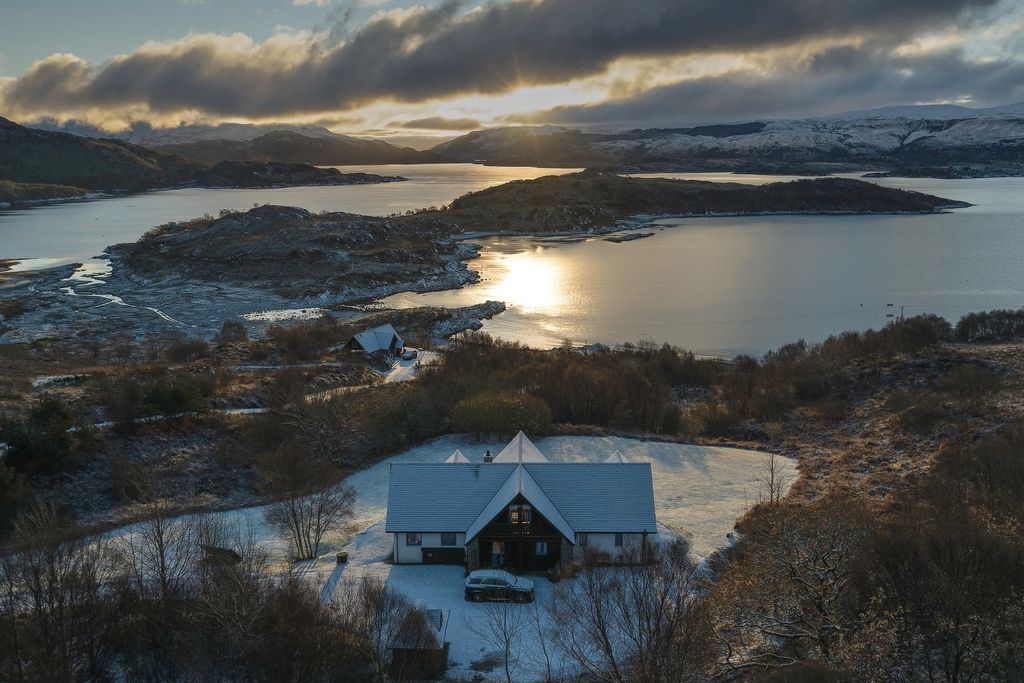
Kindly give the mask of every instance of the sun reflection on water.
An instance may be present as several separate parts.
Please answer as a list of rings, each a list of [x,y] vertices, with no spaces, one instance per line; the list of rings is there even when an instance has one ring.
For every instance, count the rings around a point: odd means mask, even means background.
[[[538,313],[548,315],[558,315],[566,300],[564,285],[563,269],[558,260],[546,258],[541,254],[546,250],[536,249],[535,250],[506,255],[500,258],[498,264],[502,271],[497,277],[491,289],[490,297],[502,301],[527,313]]]

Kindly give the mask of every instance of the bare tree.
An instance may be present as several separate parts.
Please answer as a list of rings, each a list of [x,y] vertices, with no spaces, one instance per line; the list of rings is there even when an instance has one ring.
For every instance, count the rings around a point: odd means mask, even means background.
[[[126,336],[120,336],[114,339],[112,350],[112,356],[122,365],[126,365],[131,359],[135,351],[135,344],[133,338]]]
[[[52,506],[35,506],[19,519],[14,532],[14,548],[0,558],[0,631],[4,637],[4,647],[0,647],[0,678],[7,680],[91,680],[108,678],[111,657],[108,635],[115,620],[108,604],[103,599],[101,573],[106,562],[104,545],[95,539],[69,541],[62,538],[57,516]]]
[[[726,672],[776,668],[811,659],[832,667],[837,661],[837,646],[853,625],[845,603],[850,595],[849,585],[854,560],[859,556],[867,526],[860,517],[860,510],[851,500],[830,499],[810,509],[796,506],[779,506],[772,514],[761,520],[745,536],[743,561],[733,564],[715,588],[713,602],[723,666]]]
[[[192,516],[168,516],[165,506],[158,504],[150,508],[151,517],[112,542],[112,549],[120,569],[132,583],[138,595],[164,603],[183,598],[194,580],[199,556],[198,521]]]
[[[399,640],[406,643],[415,642],[425,637],[425,617],[405,596],[387,587],[383,581],[365,574],[354,585],[348,586],[347,590],[338,593],[345,598],[339,601],[339,608],[345,616],[345,621],[365,639],[366,654],[372,663],[376,681],[383,683],[388,680],[389,649]]]
[[[525,606],[509,602],[494,602],[477,607],[483,613],[484,619],[474,619],[467,615],[464,619],[466,627],[472,631],[485,642],[497,649],[501,655],[504,673],[508,683],[513,683],[513,672],[519,665],[519,650],[517,645],[523,632],[527,630],[530,624],[529,610]]]
[[[699,618],[696,567],[688,558],[688,546],[683,540],[660,551],[637,547],[629,549],[633,560],[643,559],[640,553],[646,553],[650,561],[618,567],[605,566],[599,557],[587,557],[577,577],[556,587],[548,609],[556,626],[553,630],[555,647],[578,667],[584,676],[595,680],[622,683],[629,681],[674,682],[693,679],[709,652],[704,624]]]
[[[528,605],[527,614],[529,626],[533,631],[538,647],[536,651],[540,655],[536,658],[539,664],[543,664],[545,675],[544,679],[545,683],[553,683],[555,679],[553,663],[553,647],[551,630],[546,619],[546,611],[538,599]]]
[[[344,445],[349,442],[356,429],[350,409],[343,405],[343,399],[339,396],[321,397],[298,400],[291,400],[282,410],[282,419],[285,424],[294,428],[296,441],[311,457],[320,462],[334,462],[347,465]]]
[[[318,556],[321,543],[327,534],[337,529],[352,516],[356,493],[346,485],[330,485],[336,478],[335,472],[328,466],[318,463],[302,450],[286,449],[273,454],[261,462],[265,486],[278,499],[266,507],[265,517],[268,523],[289,540],[295,559],[312,559]]]
[[[783,473],[781,457],[774,453],[770,452],[763,455],[763,463],[759,478],[760,485],[759,502],[774,506],[778,505],[783,497],[790,482],[790,478]]]

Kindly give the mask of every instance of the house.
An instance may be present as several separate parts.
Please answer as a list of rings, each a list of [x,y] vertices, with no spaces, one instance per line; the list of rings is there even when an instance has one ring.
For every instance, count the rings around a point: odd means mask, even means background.
[[[392,535],[395,563],[463,564],[470,570],[485,567],[500,567],[516,571],[540,571],[582,559],[585,549],[600,551],[614,560],[625,561],[640,557],[652,534],[657,533],[650,463],[550,463],[522,433],[491,462],[397,463],[391,465],[385,531]]]
[[[371,354],[383,352],[390,356],[400,356],[404,348],[404,341],[395,329],[390,323],[387,323],[359,333],[352,337],[346,344],[346,348]]]

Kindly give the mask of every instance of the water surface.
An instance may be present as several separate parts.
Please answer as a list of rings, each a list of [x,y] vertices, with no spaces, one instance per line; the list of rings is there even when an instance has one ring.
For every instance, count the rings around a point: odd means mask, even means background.
[[[621,244],[609,243],[600,238],[563,242],[525,237],[482,238],[482,256],[470,265],[481,272],[482,282],[458,290],[424,294],[399,294],[384,301],[393,306],[433,305],[462,306],[490,299],[506,301],[510,310],[483,325],[486,332],[539,347],[552,347],[565,340],[614,344],[646,338],[672,343],[705,355],[729,357],[738,353],[759,354],[795,339],[818,341],[843,330],[880,327],[899,314],[935,313],[953,321],[969,311],[1024,306],[1024,178],[964,180],[880,179],[876,182],[970,202],[977,206],[939,215],[871,216],[789,216],[657,220],[654,237]],[[723,180],[738,179],[727,174],[673,174],[677,177]],[[778,176],[743,177],[743,182],[775,182]]]
[[[946,214],[914,216],[788,216],[657,220],[654,237],[616,245],[594,236],[568,240],[521,237],[482,238],[482,257],[469,265],[481,272],[482,282],[459,290],[418,295],[401,293],[384,301],[393,306],[433,305],[464,306],[495,298],[509,303],[509,311],[484,324],[485,332],[545,348],[564,341],[616,344],[646,338],[672,343],[705,355],[759,354],[800,337],[814,342],[844,330],[880,327],[899,314],[935,313],[954,321],[967,311],[1024,306],[1024,178],[967,180],[879,179],[880,184],[926,192],[975,204]],[[156,224],[265,203],[381,215],[447,203],[464,193],[516,179],[566,172],[562,169],[488,167],[464,164],[346,167],[350,169],[411,178],[395,184],[256,190],[177,190],[0,212],[0,258],[29,258],[26,267],[82,261],[99,253],[109,244],[133,240]],[[665,177],[758,183],[782,181],[791,177],[720,174],[656,174]],[[103,262],[93,262],[97,277],[102,277]]]
[[[186,220],[208,214],[216,215],[221,209],[246,209],[267,203],[300,207],[313,211],[343,211],[371,215],[383,215],[446,204],[461,195],[513,180],[534,178],[579,169],[546,169],[527,167],[502,167],[467,164],[424,164],[420,165],[387,165],[338,167],[343,171],[405,176],[407,181],[387,184],[263,189],[178,189],[95,200],[34,206],[28,209],[0,210],[0,259],[32,259],[21,268],[45,267],[83,261],[99,254],[109,245],[136,240],[150,228],[169,222]]]

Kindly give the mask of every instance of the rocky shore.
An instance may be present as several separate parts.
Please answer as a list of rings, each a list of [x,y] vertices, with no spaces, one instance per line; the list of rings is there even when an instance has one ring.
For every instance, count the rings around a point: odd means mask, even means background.
[[[241,321],[257,336],[270,324],[329,309],[337,318],[359,315],[352,305],[373,302],[396,293],[434,291],[461,287],[480,278],[467,264],[479,254],[479,247],[465,239],[475,233],[503,232],[539,234],[619,233],[612,241],[642,239],[647,233],[621,233],[648,224],[655,215],[752,215],[790,213],[933,213],[964,204],[925,194],[890,189],[862,181],[829,179],[751,186],[738,184],[627,178],[608,174],[580,173],[510,183],[462,197],[447,208],[388,218],[341,213],[313,213],[297,207],[267,206],[156,227],[134,243],[110,246],[102,259],[80,267],[68,266],[31,273],[8,272],[0,281],[0,300],[19,302],[0,327],[0,343],[28,343],[47,338],[79,345],[123,335],[139,339],[153,334],[213,337],[227,320]],[[439,332],[443,337],[473,326],[472,319]]]

